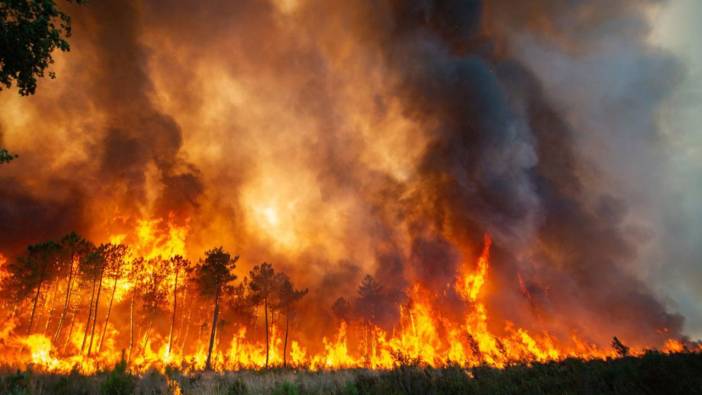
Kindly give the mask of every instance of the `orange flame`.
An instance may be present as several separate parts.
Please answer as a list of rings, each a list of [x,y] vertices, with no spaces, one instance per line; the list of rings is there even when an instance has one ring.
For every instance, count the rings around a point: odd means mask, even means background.
[[[375,325],[360,326],[354,323],[341,322],[333,336],[322,338],[320,345],[299,338],[289,338],[287,362],[292,366],[305,367],[313,370],[361,367],[388,369],[400,363],[414,361],[436,367],[454,363],[467,367],[483,364],[502,367],[514,362],[559,360],[567,357],[592,358],[614,357],[615,353],[588,343],[573,333],[568,342],[563,342],[546,332],[534,333],[506,321],[501,329],[490,322],[484,292],[488,280],[491,237],[485,235],[481,253],[474,264],[466,263],[459,268],[453,287],[468,308],[463,320],[454,321],[434,311],[436,296],[420,284],[413,284],[408,295],[411,303],[401,307],[399,325],[390,333]],[[45,371],[67,372],[77,365],[82,372],[90,373],[121,360],[126,344],[123,316],[118,316],[104,327],[105,337],[98,352],[88,356],[81,352],[85,327],[83,322],[70,323],[70,334],[63,344],[41,332],[23,336],[12,320],[2,327],[0,336],[4,341],[0,348],[9,357],[6,363],[19,366],[31,365]],[[181,308],[186,311],[178,323],[194,333],[179,333],[176,337],[178,345],[169,351],[167,334],[157,328],[144,329],[144,322],[138,322],[134,348],[128,364],[135,371],[177,365],[189,370],[204,369],[207,352],[207,327],[194,328],[188,320],[191,313],[201,307],[192,303]],[[212,366],[217,370],[264,367],[266,359],[266,344],[247,326],[241,324],[229,339],[217,334]],[[137,240],[132,247],[128,261],[139,255],[149,259],[185,255],[187,227],[154,220],[140,220],[135,232]],[[284,329],[280,323],[273,321],[270,328],[269,365],[283,365]],[[115,293],[115,302],[127,305],[136,283],[125,278],[119,281]],[[687,349],[681,340],[670,339],[664,345],[663,352],[681,352]],[[170,292],[175,277],[170,273],[163,285]],[[112,235],[109,240],[116,242],[125,240],[127,235]],[[147,271],[165,270],[148,262]],[[0,268],[4,270],[7,260],[0,254]],[[60,282],[55,291],[63,291]]]

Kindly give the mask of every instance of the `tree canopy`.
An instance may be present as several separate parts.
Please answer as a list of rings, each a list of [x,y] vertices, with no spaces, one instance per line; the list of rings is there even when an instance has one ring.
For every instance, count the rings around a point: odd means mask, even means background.
[[[222,246],[214,249],[207,251],[205,261],[196,269],[195,278],[199,285],[200,291],[204,296],[213,297],[219,294],[223,288],[236,279],[236,275],[232,274],[239,256],[232,258],[230,254],[224,251]]]
[[[53,54],[56,49],[65,52],[70,50],[68,39],[71,35],[71,18],[59,8],[54,0],[6,0],[0,2],[0,90],[16,85],[20,95],[27,96],[35,93],[38,79],[46,75],[50,78],[55,78],[55,73],[47,70],[54,63]],[[18,156],[0,147],[0,164],[8,163]],[[87,0],[66,0],[82,5]]]
[[[20,94],[24,96],[34,94],[36,90],[37,79],[46,75],[50,78],[55,78],[54,72],[46,70],[54,63],[53,52],[58,49],[63,52],[70,51],[70,46],[67,40],[71,34],[71,18],[59,8],[54,0],[8,0],[0,2],[0,89],[4,86],[9,89],[15,84]],[[77,3],[84,3],[86,0],[73,0]]]

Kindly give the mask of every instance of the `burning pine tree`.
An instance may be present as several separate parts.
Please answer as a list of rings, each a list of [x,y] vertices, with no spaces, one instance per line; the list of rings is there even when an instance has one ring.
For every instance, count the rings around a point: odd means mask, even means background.
[[[245,367],[303,366],[315,369],[364,366],[374,368],[386,368],[402,361],[413,360],[437,366],[453,363],[469,366],[484,363],[500,366],[523,360],[546,361],[572,356],[591,358],[628,355],[631,350],[615,337],[612,349],[600,348],[575,335],[567,342],[561,342],[551,334],[530,332],[507,322],[503,333],[492,332],[481,289],[487,280],[490,239],[486,237],[482,252],[475,265],[467,264],[458,271],[465,277],[452,280],[457,301],[468,315],[455,319],[438,313],[440,295],[417,283],[405,297],[399,322],[388,331],[383,311],[393,306],[386,287],[369,274],[362,278],[354,295],[342,296],[328,306],[329,326],[337,329],[319,342],[296,328],[310,317],[303,312],[314,301],[304,297],[311,291],[297,288],[290,276],[268,263],[253,266],[239,282],[237,274],[239,259],[220,247],[206,251],[203,258],[195,265],[178,253],[166,257],[152,251],[142,256],[125,244],[93,244],[73,232],[57,242],[46,242],[29,246],[25,255],[4,264],[3,294],[17,306],[27,305],[7,312],[4,347],[14,364],[22,365],[30,362],[49,370],[68,371],[78,362],[86,372],[119,361],[123,350],[132,369],[177,364],[193,369],[233,369]],[[683,349],[682,343],[673,339],[665,346],[671,350]]]

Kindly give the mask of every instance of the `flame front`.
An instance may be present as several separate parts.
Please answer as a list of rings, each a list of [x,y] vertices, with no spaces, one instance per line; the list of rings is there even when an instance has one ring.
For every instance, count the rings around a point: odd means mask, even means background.
[[[469,367],[485,364],[498,367],[520,362],[559,360],[569,357],[591,359],[617,356],[614,350],[589,344],[574,332],[565,342],[546,332],[531,332],[508,321],[500,322],[490,320],[485,302],[484,287],[489,281],[489,259],[492,239],[485,235],[481,253],[475,262],[466,262],[458,269],[459,274],[452,285],[466,307],[465,314],[455,319],[439,315],[433,308],[442,297],[418,282],[411,286],[407,303],[400,307],[400,321],[390,332],[373,323],[354,320],[340,320],[332,333],[318,341],[302,336],[292,335],[286,348],[288,365],[316,370],[363,367],[375,369],[387,369],[408,362],[437,366],[453,364]],[[97,340],[92,353],[87,353],[84,337],[85,325],[75,320],[82,318],[78,304],[87,296],[84,292],[73,296],[71,302],[77,304],[69,326],[51,339],[50,335],[56,328],[61,295],[67,286],[60,279],[45,287],[51,290],[41,302],[43,311],[31,335],[21,335],[22,328],[15,323],[21,314],[17,311],[2,327],[2,350],[6,364],[19,367],[32,365],[35,369],[64,373],[76,368],[86,373],[110,366],[125,357],[125,350],[130,349],[129,364],[134,371],[144,371],[151,368],[161,369],[168,365],[179,366],[187,371],[204,369],[207,351],[209,306],[203,305],[205,301],[189,293],[197,291],[186,286],[176,293],[182,306],[176,321],[175,346],[169,350],[168,335],[164,322],[170,311],[166,308],[158,314],[159,324],[136,322],[136,346],[130,343],[128,309],[138,284],[126,277],[115,284],[114,318],[103,323],[104,315],[99,315],[98,326],[106,338]],[[266,346],[260,335],[263,324],[260,315],[250,325],[236,324],[234,330],[216,336],[212,367],[217,370],[227,370],[264,367],[266,363]],[[163,272],[169,269],[157,265],[184,252],[186,227],[169,224],[157,230],[160,221],[145,220],[137,222],[137,241],[125,261],[132,262],[143,254],[146,272]],[[283,365],[284,320],[271,318],[268,366]],[[678,339],[668,339],[662,349],[667,352],[681,352],[689,346]],[[164,294],[172,292],[175,275],[168,272],[159,284]],[[111,236],[110,241],[124,240],[124,236]],[[103,292],[110,292],[110,283],[105,283]],[[108,307],[108,300],[102,300],[102,311]],[[633,353],[641,353],[644,349],[638,348]]]

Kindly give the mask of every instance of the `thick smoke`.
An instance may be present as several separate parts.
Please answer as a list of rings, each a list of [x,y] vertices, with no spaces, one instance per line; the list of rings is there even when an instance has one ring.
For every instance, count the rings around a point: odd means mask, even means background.
[[[312,290],[306,302],[306,333],[317,336],[336,296],[354,297],[357,284],[367,272],[383,283],[389,303],[381,319],[388,328],[399,318],[399,304],[407,302],[408,285],[418,281],[436,293],[436,308],[447,314],[459,314],[463,303],[452,288],[457,269],[476,260],[486,232],[494,239],[489,302],[495,315],[528,328],[549,328],[566,337],[575,330],[604,345],[613,335],[650,345],[681,332],[682,318],[670,313],[637,276],[641,238],[648,230],[630,225],[637,183],[620,188],[613,179],[632,173],[625,150],[595,161],[596,147],[612,144],[613,150],[656,137],[655,110],[676,80],[675,60],[646,46],[646,2],[494,1],[192,1],[103,1],[75,10],[75,51],[60,62],[58,82],[45,83],[38,96],[20,101],[3,93],[5,144],[18,146],[22,159],[0,169],[4,188],[0,205],[0,252],[16,253],[20,244],[55,236],[72,228],[103,239],[111,218],[129,217],[116,233],[143,217],[190,219],[189,250],[196,257],[213,244],[223,244],[242,256],[243,269],[266,259],[286,269],[296,281]],[[35,129],[71,156],[22,137]],[[642,70],[635,78],[627,73],[632,67]],[[25,120],[11,120],[24,110]]]
[[[3,240],[3,251],[18,252],[20,244],[58,236],[74,229],[85,232],[111,218],[149,210],[161,218],[175,212],[182,216],[195,206],[203,188],[197,169],[181,158],[182,130],[170,116],[159,111],[152,102],[153,88],[148,71],[148,50],[140,43],[142,28],[138,4],[117,2],[99,2],[86,9],[75,8],[76,29],[85,33],[76,36],[75,48],[87,52],[74,68],[67,69],[65,74],[80,73],[88,74],[83,81],[61,88],[53,104],[40,97],[29,99],[38,107],[67,106],[56,119],[49,114],[43,128],[71,127],[82,118],[89,120],[83,131],[89,135],[81,148],[67,139],[58,143],[70,149],[83,149],[81,162],[51,170],[50,162],[56,159],[50,155],[42,156],[40,140],[28,146],[28,160],[43,162],[39,169],[48,170],[49,193],[39,197],[31,196],[35,185],[27,186],[29,190],[12,192],[38,175],[28,172],[32,165],[26,161],[15,170],[22,175],[2,181],[8,185],[2,207],[4,234],[12,235]],[[87,90],[86,94],[76,97],[74,90]],[[38,110],[39,123],[44,115]],[[90,64],[87,69],[79,70],[86,63]]]

